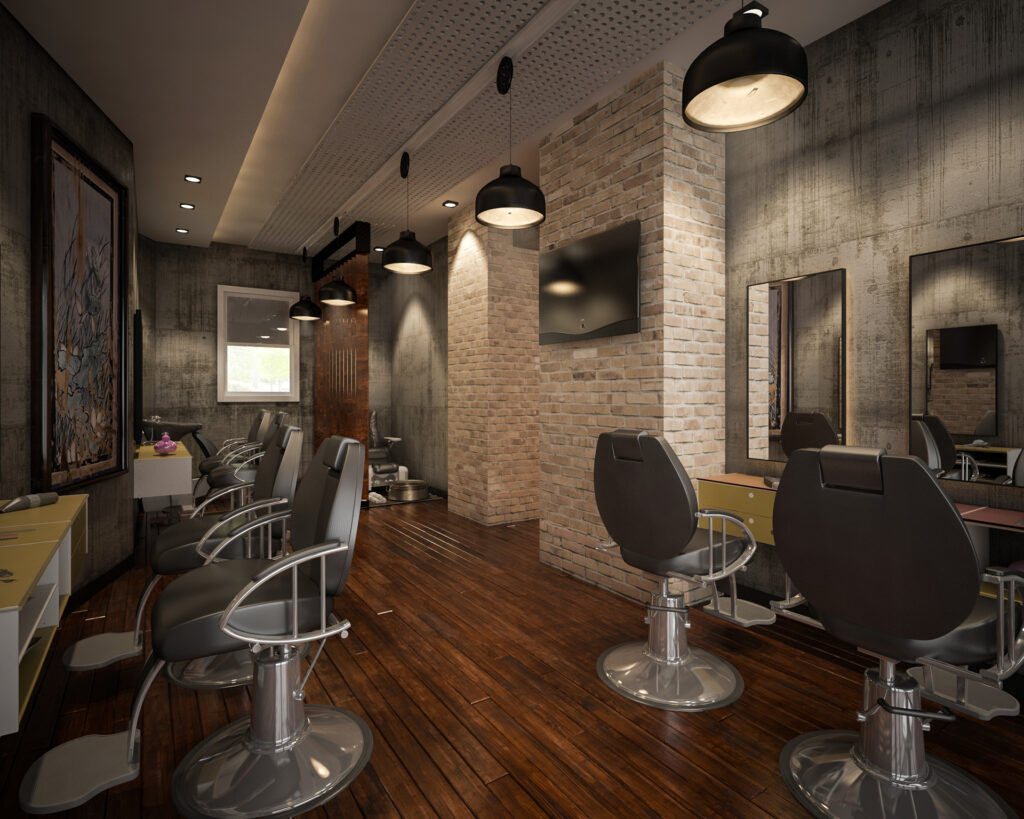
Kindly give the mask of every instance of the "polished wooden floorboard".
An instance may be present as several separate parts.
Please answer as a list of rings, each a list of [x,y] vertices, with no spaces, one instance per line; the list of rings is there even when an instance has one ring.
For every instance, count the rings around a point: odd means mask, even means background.
[[[349,639],[330,642],[307,687],[307,701],[346,707],[365,718],[375,734],[371,762],[348,790],[310,816],[561,816],[784,817],[804,815],[781,780],[776,761],[783,745],[799,733],[826,728],[854,729],[866,657],[818,631],[784,619],[772,627],[744,630],[695,611],[690,641],[729,659],[742,673],[747,689],[738,701],[725,709],[689,714],[652,710],[613,694],[596,678],[595,660],[608,646],[644,638],[643,608],[539,564],[537,522],[487,529],[450,513],[441,501],[370,510],[363,514],[351,577],[335,608],[354,625]],[[45,748],[83,733],[125,730],[142,657],[91,673],[67,674],[59,661],[64,648],[84,635],[131,628],[134,604],[147,576],[135,568],[66,617],[20,733],[0,740],[0,816],[17,816],[17,786],[26,768]],[[196,692],[159,680],[144,706],[141,776],[69,813],[75,816],[174,817],[169,791],[174,766],[199,739],[248,712],[248,691]],[[983,723],[963,718],[928,735],[929,751],[967,769],[991,785],[1018,811],[1024,813],[1024,723],[1020,717]]]

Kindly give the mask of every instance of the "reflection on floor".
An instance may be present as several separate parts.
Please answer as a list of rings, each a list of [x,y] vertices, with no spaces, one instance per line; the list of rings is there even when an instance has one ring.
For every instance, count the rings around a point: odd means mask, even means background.
[[[747,631],[696,613],[691,640],[728,658],[744,675],[747,690],[732,707],[698,714],[663,713],[618,697],[597,680],[594,663],[605,647],[646,635],[642,607],[539,565],[536,522],[488,529],[448,513],[445,503],[420,503],[364,512],[352,574],[337,610],[354,624],[351,638],[331,641],[307,689],[308,701],[340,704],[366,717],[376,735],[371,763],[349,790],[311,816],[472,815],[701,816],[784,817],[804,815],[783,784],[776,766],[781,747],[796,734],[822,728],[853,728],[861,694],[861,673],[871,659],[792,621]],[[124,730],[141,658],[98,672],[69,675],[58,662],[64,647],[85,634],[130,628],[131,611],[146,577],[136,568],[66,618],[21,733],[0,739],[0,816],[17,816],[17,786],[25,769],[44,748],[84,733]],[[198,693],[159,682],[151,693],[143,717],[142,775],[73,812],[82,816],[174,816],[168,791],[175,764],[205,735],[248,712],[246,690]],[[929,734],[929,750],[977,774],[1024,813],[1024,718],[982,724],[964,717]]]

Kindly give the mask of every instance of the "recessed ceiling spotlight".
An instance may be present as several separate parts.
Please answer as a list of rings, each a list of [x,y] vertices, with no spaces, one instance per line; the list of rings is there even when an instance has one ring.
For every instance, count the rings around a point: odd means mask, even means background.
[[[372,249],[376,252],[383,252],[384,248],[383,246],[376,246]]]
[[[196,206],[191,203],[181,202],[179,205],[180,208],[187,210],[194,210]]]
[[[194,175],[187,174],[183,177],[185,181],[191,183],[198,183],[202,182],[201,177]]]
[[[446,208],[454,208],[458,206],[458,202],[451,200],[446,200],[441,204]]]
[[[282,332],[286,332],[288,328],[286,327],[277,327],[276,330]]]
[[[185,228],[177,228],[175,233],[182,234],[188,234],[189,230]]]
[[[260,339],[262,339],[266,340],[270,339],[270,335],[259,335]]]

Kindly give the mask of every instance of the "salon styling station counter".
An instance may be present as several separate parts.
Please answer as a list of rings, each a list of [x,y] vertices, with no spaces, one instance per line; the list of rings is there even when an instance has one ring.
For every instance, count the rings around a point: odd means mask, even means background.
[[[61,496],[54,504],[0,515],[0,735],[15,733],[38,678],[87,550],[87,494]]]

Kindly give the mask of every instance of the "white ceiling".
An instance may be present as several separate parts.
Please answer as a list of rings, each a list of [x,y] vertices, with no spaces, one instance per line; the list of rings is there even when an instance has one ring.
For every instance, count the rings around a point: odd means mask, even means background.
[[[661,59],[685,66],[720,34],[740,0],[377,0],[173,0],[1,0],[135,144],[139,231],[156,240],[203,246],[214,240],[288,253],[318,249],[332,237],[332,219],[370,221],[375,245],[389,243],[405,223],[405,186],[398,174],[398,155],[411,151],[412,228],[427,242],[444,235],[450,212],[440,206],[445,197],[468,204],[508,157],[508,107],[492,85],[497,61],[506,53],[517,61],[513,86],[514,159],[536,180],[537,147],[544,134]],[[885,0],[773,0],[766,23],[808,44],[880,5]],[[201,186],[183,182],[185,172],[203,176]],[[196,211],[181,211],[180,201],[196,202]],[[173,232],[179,226],[190,228],[186,237]]]

